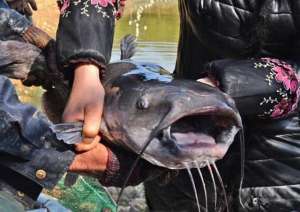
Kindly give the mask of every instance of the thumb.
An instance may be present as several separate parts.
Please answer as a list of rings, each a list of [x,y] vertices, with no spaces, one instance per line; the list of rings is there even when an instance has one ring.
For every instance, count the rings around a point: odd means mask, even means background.
[[[75,145],[75,149],[77,152],[81,152],[88,151],[96,147],[100,140],[99,132],[101,120],[102,112],[102,107],[98,105],[94,105],[96,106],[87,106],[84,113],[83,134],[83,138],[82,143],[77,144]]]
[[[87,105],[84,112],[84,116],[83,133],[84,141],[86,137],[88,142],[86,143],[90,143],[88,140],[97,136],[99,133],[101,121],[102,112],[103,108],[101,105],[102,104],[94,104],[90,105]]]

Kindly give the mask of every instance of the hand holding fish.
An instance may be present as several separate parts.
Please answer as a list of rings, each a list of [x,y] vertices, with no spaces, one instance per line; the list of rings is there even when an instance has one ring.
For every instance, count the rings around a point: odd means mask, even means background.
[[[76,154],[75,158],[69,167],[69,171],[74,173],[78,173],[84,175],[92,176],[96,178],[100,181],[102,185],[109,186],[114,186],[121,187],[123,186],[128,174],[128,170],[130,170],[136,159],[136,155],[123,149],[109,145],[109,144],[106,145],[99,143],[93,149],[89,151]],[[137,185],[146,180],[152,179],[166,173],[166,169],[155,166],[144,160],[140,160],[135,166],[126,184],[127,186],[132,185],[130,186]]]
[[[63,115],[63,120],[66,122],[84,121],[83,130],[83,143],[76,144],[75,151],[82,152],[90,150],[96,147],[100,140],[99,131],[101,120],[102,113],[103,109],[104,95],[104,89],[101,83],[99,76],[99,69],[95,65],[88,64],[80,65],[75,69],[75,72],[72,90]]]
[[[92,150],[76,154],[75,158],[74,159],[69,168],[69,171],[82,174],[95,175],[98,179],[101,175],[106,169],[108,158],[108,152],[107,148],[103,144],[97,143],[93,149]]]

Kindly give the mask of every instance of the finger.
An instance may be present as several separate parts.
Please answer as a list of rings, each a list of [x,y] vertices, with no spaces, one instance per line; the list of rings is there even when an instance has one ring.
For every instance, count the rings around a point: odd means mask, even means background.
[[[83,154],[77,154],[69,167],[69,171],[74,172],[79,172],[85,170],[89,170],[88,167],[89,167],[87,162],[89,162],[85,160],[87,159],[85,159]]]
[[[35,32],[33,28],[31,26],[30,30],[27,30],[26,33],[23,34],[23,38],[28,42],[34,45],[39,48],[40,48],[39,40],[38,40]]]
[[[83,139],[83,142],[78,144],[75,144],[75,151],[79,152],[83,152],[88,151],[96,147],[100,141],[101,139],[102,138],[99,135],[95,136],[95,138],[91,139],[88,140],[88,141],[85,139]]]
[[[85,138],[92,138],[98,135],[100,127],[102,112],[102,108],[101,104],[91,104],[93,105],[88,105],[85,109],[84,117],[83,134]]]
[[[105,170],[107,165],[108,155],[108,151],[107,147],[103,145],[98,143],[98,145],[91,151],[79,153],[75,155],[75,157],[73,161],[69,167],[69,171],[75,172],[78,173],[95,174],[95,172],[101,172]]]
[[[33,16],[31,15],[33,14],[31,9],[29,5],[27,5],[29,4],[25,5],[24,9],[24,13],[29,16]]]
[[[94,138],[83,138],[82,142],[83,144],[87,144],[87,145],[92,143],[94,140]]]
[[[31,39],[30,35],[27,33],[23,33],[22,36],[25,41],[29,43],[30,43]]]
[[[32,9],[36,11],[38,9],[37,6],[37,5],[35,0],[28,0],[28,2],[30,5]]]

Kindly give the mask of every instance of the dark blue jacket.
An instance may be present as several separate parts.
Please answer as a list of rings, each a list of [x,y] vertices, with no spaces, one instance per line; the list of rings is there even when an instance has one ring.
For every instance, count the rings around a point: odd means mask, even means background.
[[[67,170],[73,160],[75,155],[68,145],[56,138],[56,134],[52,130],[53,124],[48,120],[46,116],[30,105],[24,104],[19,101],[15,90],[10,80],[0,75],[0,142],[0,190],[9,192],[17,198],[17,199],[30,209],[33,205],[35,200],[38,196],[43,188],[51,189],[56,185],[58,181]]]

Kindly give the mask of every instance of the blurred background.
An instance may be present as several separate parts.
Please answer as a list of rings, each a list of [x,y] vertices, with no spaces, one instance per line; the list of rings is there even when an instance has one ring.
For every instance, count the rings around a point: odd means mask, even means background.
[[[178,38],[179,24],[177,2],[176,0],[127,0],[124,16],[118,21],[116,21],[116,25],[114,41],[114,48],[112,57],[112,61],[119,59],[119,43],[122,37],[127,34],[133,34],[138,38],[139,48],[135,59],[145,61],[158,63],[170,71],[173,71],[175,62],[176,50],[176,46]],[[49,1],[37,0],[38,4],[38,11],[33,16],[35,24],[40,27],[54,37],[56,32],[58,22],[59,12],[56,5],[55,0]]]
[[[124,16],[116,23],[112,61],[119,59],[120,54],[119,47],[119,43],[122,37],[127,34],[132,34],[137,37],[138,45],[138,50],[133,59],[139,61],[153,62],[160,65],[169,71],[173,72],[175,64],[179,26],[178,6],[176,0],[127,0],[127,2]],[[80,176],[75,185],[70,188],[64,186],[63,179],[54,190],[45,192],[59,199],[62,204],[69,208],[74,212],[102,212],[116,211],[116,206],[114,202],[119,192],[118,188],[104,188],[94,179]],[[33,17],[34,24],[41,28],[55,38],[59,15],[56,0],[37,0],[38,10]],[[143,186],[141,186],[127,188],[120,203],[118,211],[124,211],[136,212],[147,211],[144,197]],[[33,87],[27,88],[22,86],[20,82],[14,81],[21,101],[30,103],[41,109],[41,96],[44,91],[40,88]]]

